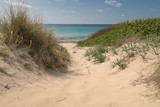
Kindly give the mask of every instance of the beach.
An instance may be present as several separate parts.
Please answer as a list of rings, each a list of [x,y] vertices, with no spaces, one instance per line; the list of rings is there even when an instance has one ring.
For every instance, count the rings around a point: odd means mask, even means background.
[[[160,107],[160,25],[159,8],[160,1],[130,0],[46,0],[0,0],[0,55],[0,107]]]
[[[157,61],[154,56],[150,56],[150,60],[146,63],[141,59],[137,57],[130,63],[126,69],[121,71],[117,68],[112,68],[112,62],[115,58],[115,56],[110,56],[110,61],[109,59],[101,64],[95,64],[91,61],[87,61],[84,55],[86,51],[89,47],[76,47],[76,43],[59,43],[63,46],[68,50],[71,56],[71,64],[69,65],[67,70],[64,70],[65,73],[60,72],[56,71],[53,74],[55,75],[47,74],[41,69],[36,68],[36,64],[32,64],[32,66],[35,70],[26,75],[20,79],[18,79],[20,75],[14,75],[10,77],[13,83],[10,82],[2,76],[3,81],[8,81],[8,87],[15,85],[16,82],[20,84],[8,89],[6,87],[2,92],[0,96],[0,105],[3,107],[158,107],[159,103],[159,100],[153,100],[153,93],[154,93],[146,83],[143,83],[143,78],[144,78],[151,74],[154,69],[154,65]],[[1,59],[1,64],[7,66],[7,64]],[[9,72],[12,67],[8,65]],[[25,70],[20,72],[26,72]],[[15,71],[15,73],[19,71]],[[3,75],[1,72],[1,76]]]

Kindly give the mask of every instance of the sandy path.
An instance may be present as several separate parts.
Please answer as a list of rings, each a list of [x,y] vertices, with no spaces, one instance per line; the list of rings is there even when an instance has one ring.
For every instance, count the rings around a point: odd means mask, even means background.
[[[73,43],[63,43],[62,45],[66,47],[69,51],[72,57],[73,61],[69,68],[69,72],[66,74],[55,74],[58,76],[54,76],[54,80],[49,77],[44,80],[37,81],[32,83],[33,85],[27,88],[23,89],[12,90],[1,96],[0,97],[0,106],[3,107],[160,107],[155,103],[150,100],[150,97],[146,96],[149,91],[144,84],[134,86],[130,84],[135,80],[138,79],[141,73],[149,71],[150,70],[145,68],[151,63],[143,64],[138,64],[141,60],[136,60],[132,62],[132,68],[130,64],[127,69],[116,74],[113,73],[118,70],[110,67],[111,62],[106,62],[102,64],[94,64],[88,61],[84,58],[85,48],[74,48],[75,44]]]

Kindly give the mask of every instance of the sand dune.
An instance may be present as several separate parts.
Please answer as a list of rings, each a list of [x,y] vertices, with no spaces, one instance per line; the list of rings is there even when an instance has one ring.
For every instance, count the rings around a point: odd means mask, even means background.
[[[4,92],[0,95],[0,106],[3,107],[159,107],[159,101],[153,100],[152,91],[147,85],[136,80],[144,78],[152,73],[149,73],[154,70],[154,65],[157,60],[153,58],[153,59],[148,61],[147,63],[138,58],[135,59],[129,64],[127,69],[121,71],[116,68],[112,68],[111,64],[112,64],[111,60],[116,56],[111,56],[109,60],[104,63],[100,64],[94,64],[86,60],[84,54],[87,48],[83,47],[83,48],[74,47],[77,45],[74,43],[62,43],[63,46],[67,48],[70,53],[72,57],[72,62],[69,66],[67,73],[62,73],[56,72],[52,75],[44,74],[43,69],[38,70],[38,68],[30,70],[35,72],[27,74],[29,78],[15,79],[21,85]],[[2,59],[0,63],[4,63]],[[39,74],[36,72],[40,72]]]

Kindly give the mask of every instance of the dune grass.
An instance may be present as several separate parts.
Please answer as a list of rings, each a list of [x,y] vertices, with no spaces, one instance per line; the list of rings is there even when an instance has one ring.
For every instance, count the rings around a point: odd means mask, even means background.
[[[125,61],[117,59],[116,60],[114,63],[113,61],[114,65],[114,66],[118,66],[119,68],[119,70],[123,70],[127,68],[127,64],[123,62]]]
[[[148,60],[147,55],[150,54],[151,54],[157,57],[157,59],[160,59],[160,38],[159,36],[157,37],[151,37],[138,43],[132,43],[134,42],[128,43],[127,43],[119,48],[117,50],[115,47],[111,46],[110,47],[102,45],[98,45],[94,47],[92,47],[86,51],[85,56],[85,58],[86,56],[88,61],[93,61],[95,63],[104,63],[106,58],[110,59],[111,58],[109,57],[114,55],[116,58],[119,54],[121,56],[122,54],[122,58],[115,61],[113,61],[113,67],[118,66],[120,70],[124,70],[130,62],[130,59],[132,59],[136,56],[138,56],[145,62],[149,61]]]
[[[6,10],[5,8],[5,12],[3,16],[0,21],[0,30],[3,35],[5,43],[10,47],[14,47],[13,46],[17,48],[26,46],[25,47],[29,48],[35,52],[37,61],[41,62],[46,66],[44,67],[55,69],[53,68],[65,67],[70,60],[69,54],[68,53],[66,49],[59,45],[57,40],[52,31],[48,31],[43,29],[43,26],[42,19],[37,17],[31,17],[27,8],[20,6],[16,6],[10,5]],[[29,52],[29,54],[32,54],[32,52]]]
[[[150,78],[149,80],[152,81],[154,81],[155,85],[155,87],[159,88],[158,89],[157,95],[159,95],[160,97],[160,66],[159,66],[154,73]]]
[[[94,63],[101,63],[105,62],[106,57],[106,53],[108,53],[108,48],[107,48],[103,46],[95,46],[97,47],[87,50],[84,56],[88,58],[87,59],[88,61],[93,60]]]
[[[9,56],[9,53],[7,48],[0,48],[0,56]]]
[[[135,42],[136,38],[137,39],[143,40],[146,39],[151,36],[159,36],[160,32],[160,18],[147,18],[149,19],[141,20],[143,19],[134,20],[130,22],[129,21],[122,23],[111,26],[105,29],[99,31],[94,34],[86,40],[82,41],[79,41],[78,44],[80,46],[87,46],[100,45],[98,44],[105,45],[118,47],[120,46],[127,42]]]

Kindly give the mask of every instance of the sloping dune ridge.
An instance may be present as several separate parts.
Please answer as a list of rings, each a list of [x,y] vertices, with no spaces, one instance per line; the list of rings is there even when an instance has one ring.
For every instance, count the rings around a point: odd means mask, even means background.
[[[112,62],[115,58],[115,56],[111,56],[107,61],[101,64],[95,64],[85,59],[84,55],[88,47],[76,47],[76,43],[61,43],[62,46],[66,47],[71,55],[72,62],[68,68],[68,72],[62,73],[56,71],[52,74],[48,75],[50,73],[44,73],[45,69],[39,66],[33,61],[31,57],[26,55],[20,51],[19,55],[11,54],[9,61],[6,58],[0,57],[0,92],[0,106],[3,107],[159,107],[159,100],[155,99],[153,95],[154,91],[145,83],[141,80],[149,75],[154,71],[155,66],[154,66],[157,61],[155,57],[150,56],[148,62],[144,62],[141,58],[136,58],[130,63],[126,69],[121,71],[117,68],[112,68]]]

